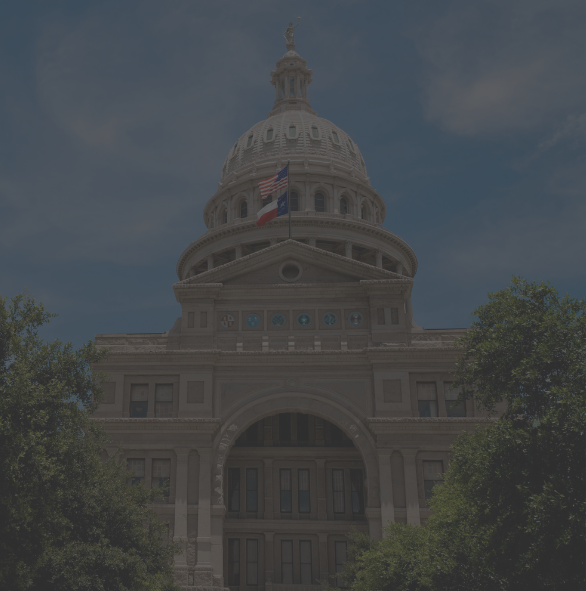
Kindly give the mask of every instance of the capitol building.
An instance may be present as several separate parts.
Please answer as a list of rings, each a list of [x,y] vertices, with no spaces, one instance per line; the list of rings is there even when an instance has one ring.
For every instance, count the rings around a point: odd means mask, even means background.
[[[378,539],[391,521],[423,525],[429,516],[428,500],[448,461],[450,446],[458,434],[488,420],[470,401],[459,403],[452,382],[458,352],[452,345],[463,329],[423,329],[415,323],[411,302],[418,262],[414,250],[398,235],[382,227],[387,213],[384,199],[372,185],[359,147],[339,126],[317,115],[309,100],[313,72],[296,50],[291,32],[285,53],[271,73],[274,101],[272,110],[231,145],[221,171],[217,190],[202,211],[207,231],[188,245],[178,259],[173,291],[183,313],[166,333],[98,334],[95,342],[112,353],[95,367],[108,374],[104,397],[95,415],[112,439],[104,453],[121,453],[132,473],[131,484],[161,488],[162,496],[153,508],[183,550],[175,559],[176,583],[185,589],[229,588],[233,591],[320,591],[326,584],[345,585],[337,575],[346,560],[349,529],[354,528]],[[276,174],[290,162],[291,240],[287,215],[257,227],[257,213],[263,206],[258,181]]]

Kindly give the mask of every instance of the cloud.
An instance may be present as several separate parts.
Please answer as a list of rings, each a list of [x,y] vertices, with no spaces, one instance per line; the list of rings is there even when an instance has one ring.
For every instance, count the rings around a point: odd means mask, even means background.
[[[424,109],[427,117],[453,133],[472,136],[554,127],[569,114],[582,113],[585,87],[583,49],[583,3],[570,0],[560,0],[555,3],[537,0],[501,0],[486,2],[455,2],[442,17],[420,28],[414,36],[419,49],[428,66],[422,80]]]

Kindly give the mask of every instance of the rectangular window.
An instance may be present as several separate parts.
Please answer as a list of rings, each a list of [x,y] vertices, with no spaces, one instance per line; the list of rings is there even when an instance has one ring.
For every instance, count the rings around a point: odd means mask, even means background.
[[[240,511],[240,468],[228,468],[228,512],[236,512]]]
[[[292,510],[292,501],[291,478],[291,469],[280,469],[280,511],[284,513],[290,513]]]
[[[152,467],[153,471],[152,478],[153,476],[152,484],[153,488],[156,488],[162,491],[163,496],[162,501],[168,503],[170,486],[170,473],[171,459],[153,459],[153,463]]]
[[[127,460],[127,466],[128,470],[131,474],[128,483],[132,485],[144,484],[145,470],[145,459],[137,459],[133,458]]]
[[[204,311],[200,313],[200,328],[206,328],[207,326],[207,312]]]
[[[417,382],[417,389],[418,405],[420,417],[438,417],[437,397],[436,382]]]
[[[258,472],[256,468],[246,468],[246,512],[258,512]]]
[[[305,585],[310,585],[313,583],[312,576],[312,564],[311,541],[305,540],[299,541],[300,559],[300,584]]]
[[[188,312],[188,328],[194,328],[195,320],[195,313],[193,312]]]
[[[319,139],[319,131],[317,127],[313,126],[312,127],[312,135],[314,139]]]
[[[398,308],[391,308],[391,323],[392,325],[396,325],[399,324]]]
[[[343,579],[339,574],[343,572],[344,565],[346,562],[346,554],[347,546],[346,548],[346,542],[335,541],[335,571],[337,576],[336,579],[336,585],[341,588],[345,587],[345,583]]]
[[[171,418],[173,414],[173,384],[156,384],[155,389],[155,416],[159,418]]]
[[[148,410],[148,384],[131,384],[130,418],[146,418]]]
[[[255,136],[251,135],[248,137],[247,144],[247,148],[251,146],[252,145],[253,137]]]
[[[465,401],[457,401],[460,394],[460,388],[453,388],[451,382],[444,382],[444,389],[446,409],[446,413],[448,417],[466,417],[466,405]]]
[[[240,586],[240,539],[228,539],[228,585],[233,586]]]
[[[377,321],[378,325],[384,325],[385,323],[385,319],[384,308],[378,308],[377,311]]]
[[[295,79],[293,78],[289,78],[290,86],[289,90],[290,96],[294,96],[295,92]]]
[[[309,418],[308,414],[297,413],[297,438],[298,444],[307,444],[309,441]]]
[[[339,138],[337,132],[333,131],[332,134],[334,141],[337,144],[339,144]]]
[[[294,125],[290,125],[289,128],[289,137],[294,138],[296,137],[296,126]]]
[[[267,129],[266,137],[267,141],[271,141],[273,138],[273,130],[272,128],[268,130]]]
[[[443,462],[441,461],[423,461],[424,488],[425,492],[425,498],[430,499],[433,494],[433,488],[441,479],[441,475],[443,471]]]
[[[281,540],[281,576],[283,584],[293,584],[293,541],[289,540]]]
[[[334,513],[345,513],[344,488],[344,469],[333,469],[332,472],[333,504],[333,509]]]
[[[350,469],[351,491],[351,495],[352,513],[355,515],[364,515],[364,509],[363,481],[362,470],[358,469]]]
[[[279,413],[279,440],[281,444],[289,444],[291,441],[291,418],[290,413]]]
[[[246,580],[246,584],[255,586],[258,585],[258,540],[254,539],[246,539],[246,559],[247,565]]]
[[[298,469],[298,509],[300,513],[310,513],[310,483],[309,479],[310,477],[308,469]]]

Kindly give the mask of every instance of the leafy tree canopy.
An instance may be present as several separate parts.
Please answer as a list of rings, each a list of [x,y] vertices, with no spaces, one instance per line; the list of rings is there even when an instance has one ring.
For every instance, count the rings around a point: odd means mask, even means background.
[[[154,499],[153,494],[142,487],[126,485],[127,475],[115,457],[103,462],[99,456],[106,435],[90,420],[100,394],[100,377],[91,371],[90,365],[104,357],[91,342],[76,350],[69,344],[42,342],[37,330],[52,317],[28,295],[18,295],[10,302],[0,297],[0,588],[12,591],[25,590],[168,590],[172,589],[172,562],[175,546],[166,542],[164,527],[148,507]]]
[[[431,501],[432,514],[424,528],[391,523],[382,542],[354,533],[354,560],[346,566],[346,580],[354,591],[388,590],[397,591],[447,590],[456,591],[580,590],[584,588],[586,508],[585,496],[586,354],[586,301],[560,297],[549,283],[530,283],[515,277],[511,286],[489,296],[489,302],[475,310],[476,321],[459,343],[464,352],[456,370],[456,384],[464,388],[463,398],[474,396],[477,404],[494,412],[500,403],[507,403],[504,413],[494,426],[459,436],[452,449],[452,460]]]

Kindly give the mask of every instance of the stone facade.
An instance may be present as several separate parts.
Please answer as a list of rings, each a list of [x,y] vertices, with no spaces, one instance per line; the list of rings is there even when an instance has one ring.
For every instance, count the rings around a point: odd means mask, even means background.
[[[98,366],[109,375],[104,398],[95,416],[112,436],[110,452],[120,447],[135,475],[134,481],[168,490],[154,508],[184,552],[176,559],[176,582],[187,589],[252,588],[270,591],[309,591],[333,580],[345,558],[346,533],[352,526],[380,538],[384,524],[394,521],[422,524],[430,515],[426,500],[448,461],[450,445],[458,434],[487,421],[471,403],[456,404],[450,384],[457,355],[453,342],[463,330],[425,330],[414,323],[410,296],[418,263],[413,251],[400,237],[381,227],[387,212],[384,201],[371,186],[360,151],[348,135],[312,110],[307,92],[313,75],[292,45],[271,74],[277,97],[268,118],[252,127],[232,147],[224,165],[217,193],[210,199],[203,213],[209,231],[186,248],[177,265],[178,282],[172,287],[183,314],[166,334],[96,335],[97,345],[110,348],[112,355]],[[291,181],[292,239],[288,238],[287,219],[277,219],[262,227],[256,227],[256,212],[263,206],[257,182],[281,169],[289,160]]]

